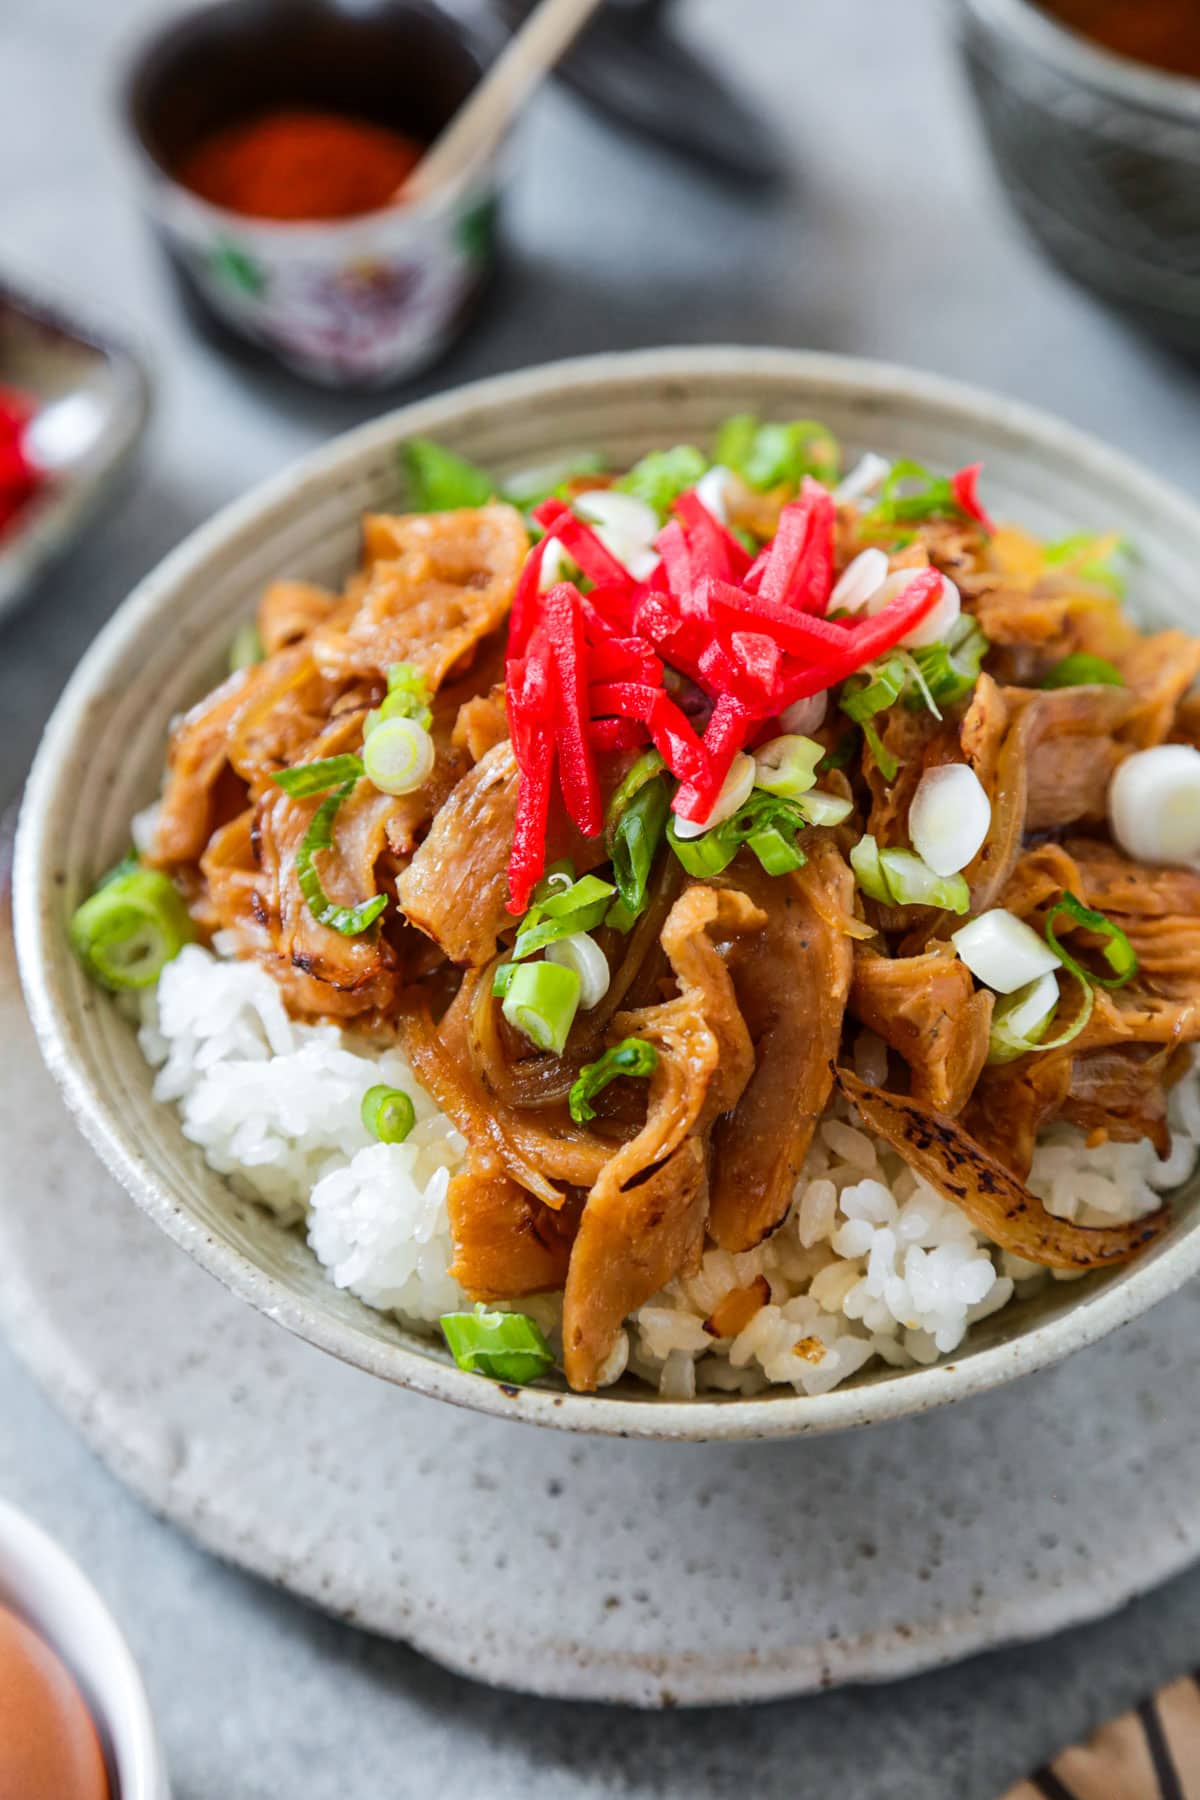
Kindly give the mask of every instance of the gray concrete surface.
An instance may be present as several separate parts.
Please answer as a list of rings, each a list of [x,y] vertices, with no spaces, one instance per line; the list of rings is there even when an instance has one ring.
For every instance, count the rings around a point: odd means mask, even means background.
[[[1129,332],[1035,260],[1003,211],[974,134],[949,44],[950,13],[931,0],[685,0],[684,21],[770,114],[789,149],[794,178],[782,194],[758,201],[707,182],[611,133],[553,92],[538,102],[525,130],[510,210],[508,263],[470,339],[415,392],[572,351],[702,339],[815,346],[913,362],[1013,393],[1063,414],[1200,492],[1200,376]],[[857,1800],[993,1800],[1025,1768],[1155,1684],[1200,1661],[1200,1573],[1191,1574],[1104,1624],[887,1689],[852,1691],[744,1712],[636,1716],[494,1695],[439,1672],[410,1653],[357,1635],[212,1562],[144,1513],[87,1454],[4,1351],[0,1351],[0,1492],[29,1509],[82,1558],[118,1611],[145,1668],[182,1800],[333,1800],[484,1793],[531,1800],[618,1795],[852,1795]],[[156,7],[142,0],[6,0],[0,15],[0,259],[75,292],[137,330],[156,364],[159,404],[134,485],[19,617],[0,629],[0,805],[16,795],[42,722],[79,652],[140,574],[212,509],[380,403],[317,395],[193,336],[135,216],[112,113],[112,90],[127,35]]]

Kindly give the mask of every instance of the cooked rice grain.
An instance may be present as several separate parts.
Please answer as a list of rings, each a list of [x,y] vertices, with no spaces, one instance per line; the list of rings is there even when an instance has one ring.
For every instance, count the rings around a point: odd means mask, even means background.
[[[154,1096],[179,1106],[184,1133],[238,1192],[261,1202],[288,1224],[306,1219],[309,1244],[334,1281],[376,1308],[426,1326],[467,1300],[449,1272],[454,1255],[445,1203],[450,1175],[465,1155],[465,1140],[417,1084],[401,1052],[341,1030],[291,1022],[270,975],[255,965],[192,945],[166,967],[156,990],[141,997],[141,1048],[156,1071]],[[888,1147],[856,1124],[840,1100],[821,1123],[782,1227],[761,1245],[738,1256],[710,1247],[695,1275],[679,1278],[639,1309],[600,1373],[605,1386],[629,1369],[675,1400],[706,1391],[753,1394],[777,1384],[811,1395],[827,1392],[876,1359],[896,1368],[932,1363],[958,1349],[971,1325],[1046,1282],[1046,1270],[995,1248]],[[1160,1163],[1150,1143],[1087,1145],[1077,1129],[1056,1123],[1036,1150],[1030,1185],[1052,1212],[1085,1225],[1110,1224],[1150,1213],[1195,1167],[1200,1126],[1200,1083],[1192,1072],[1170,1094],[1171,1156]],[[376,1144],[360,1120],[361,1096],[380,1081],[403,1089],[413,1097],[418,1123],[403,1145]],[[734,1339],[714,1339],[703,1325],[724,1295],[765,1275],[770,1297]],[[559,1296],[540,1296],[522,1304],[554,1340],[561,1308]]]

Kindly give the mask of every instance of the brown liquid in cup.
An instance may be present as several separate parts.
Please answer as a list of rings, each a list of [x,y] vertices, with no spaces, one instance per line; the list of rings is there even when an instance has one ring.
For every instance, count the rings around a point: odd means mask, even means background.
[[[1200,79],[1200,7],[1195,0],[1041,0],[1042,8],[1072,30],[1120,56],[1175,74]]]
[[[61,1660],[40,1635],[9,1609],[0,1606],[0,1800],[110,1800],[110,1790],[97,1730],[79,1688]]]

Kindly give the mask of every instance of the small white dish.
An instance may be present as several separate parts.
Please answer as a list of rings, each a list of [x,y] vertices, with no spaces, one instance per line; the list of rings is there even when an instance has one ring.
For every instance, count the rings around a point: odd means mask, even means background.
[[[18,1614],[46,1640],[71,1671],[79,1685],[100,1735],[114,1800],[171,1800],[164,1759],[142,1680],[130,1650],[95,1588],[69,1556],[39,1527],[13,1507],[0,1500],[0,1603]]]

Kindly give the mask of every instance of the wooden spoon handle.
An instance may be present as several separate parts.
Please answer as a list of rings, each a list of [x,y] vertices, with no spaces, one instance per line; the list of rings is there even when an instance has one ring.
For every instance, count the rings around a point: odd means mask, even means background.
[[[495,149],[513,117],[537,85],[558,62],[602,0],[541,0],[482,80],[415,167],[398,195],[406,202],[426,199],[439,187],[445,187]]]

